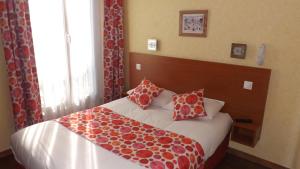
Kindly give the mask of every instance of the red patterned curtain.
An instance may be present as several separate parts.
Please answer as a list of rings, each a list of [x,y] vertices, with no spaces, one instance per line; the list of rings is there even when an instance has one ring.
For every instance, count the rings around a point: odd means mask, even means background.
[[[124,36],[123,13],[123,0],[105,0],[104,3],[104,102],[108,102],[116,99],[121,98],[124,87]]]
[[[42,116],[38,82],[34,54],[32,38],[28,5],[27,0],[0,0],[0,29],[6,63],[7,63],[9,84],[13,107],[14,116],[16,129],[20,129],[32,124],[43,121]]]

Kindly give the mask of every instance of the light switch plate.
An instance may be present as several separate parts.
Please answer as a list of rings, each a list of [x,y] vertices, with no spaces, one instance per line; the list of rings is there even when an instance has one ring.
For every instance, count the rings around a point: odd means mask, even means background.
[[[252,90],[253,86],[253,82],[251,81],[244,81],[244,83],[243,88],[247,90]]]
[[[136,64],[136,70],[140,71],[141,69],[141,64]]]
[[[157,51],[157,40],[155,39],[148,39],[147,47],[149,51]]]

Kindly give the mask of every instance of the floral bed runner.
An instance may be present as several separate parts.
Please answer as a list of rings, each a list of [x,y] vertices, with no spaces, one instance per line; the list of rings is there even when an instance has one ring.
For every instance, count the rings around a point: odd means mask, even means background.
[[[168,131],[162,130],[115,113],[111,110],[103,107],[97,107],[90,109],[65,116],[55,120],[67,128],[103,148],[127,159],[137,163],[147,168],[158,169],[200,169],[204,168],[204,152],[201,145],[197,142],[184,136]]]

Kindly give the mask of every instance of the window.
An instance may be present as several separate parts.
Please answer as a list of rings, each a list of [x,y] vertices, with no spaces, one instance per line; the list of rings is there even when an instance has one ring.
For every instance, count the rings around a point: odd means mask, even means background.
[[[101,84],[100,80],[102,76],[101,69],[102,65],[100,52],[101,48],[100,41],[100,22],[99,11],[96,7],[101,6],[93,0],[33,0],[29,0],[29,5],[35,54],[38,74],[43,111],[46,119],[55,118],[66,113],[94,106],[100,104]]]

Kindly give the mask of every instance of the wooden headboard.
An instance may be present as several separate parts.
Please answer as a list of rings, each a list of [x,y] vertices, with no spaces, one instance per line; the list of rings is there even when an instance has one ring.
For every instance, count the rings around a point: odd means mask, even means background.
[[[147,78],[159,86],[173,91],[177,93],[189,92],[195,89],[205,88],[205,97],[217,99],[225,101],[226,103],[222,111],[230,114],[233,118],[244,117],[253,119],[255,123],[262,124],[268,90],[271,69],[266,69],[250,67],[235,65],[211,62],[185,59],[136,53],[130,53],[129,60],[130,88],[133,88],[137,86],[143,78]],[[253,81],[253,89],[249,90],[243,89],[243,85],[244,81]],[[141,64],[141,71],[136,70],[136,64]]]

